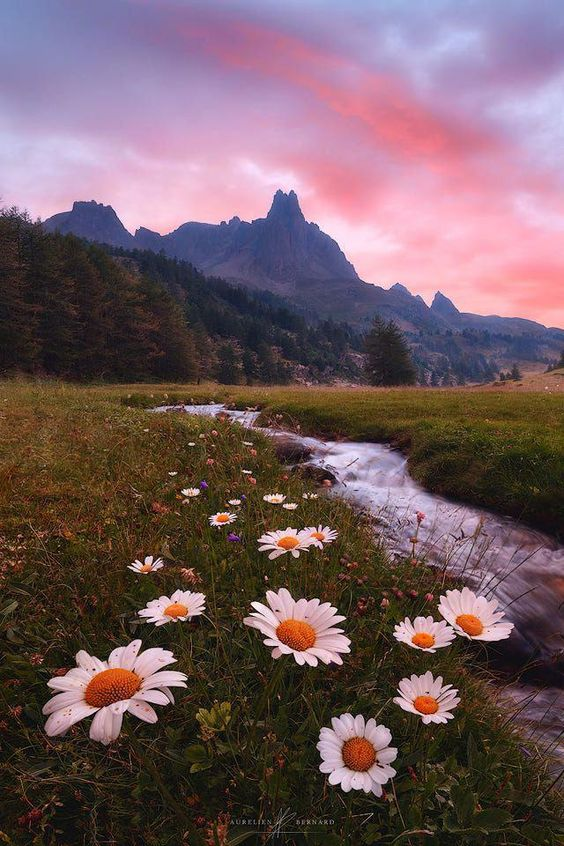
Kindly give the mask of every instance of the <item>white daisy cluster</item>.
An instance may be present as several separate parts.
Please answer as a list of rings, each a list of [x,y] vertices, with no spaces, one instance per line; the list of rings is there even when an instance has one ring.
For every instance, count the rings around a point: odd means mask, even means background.
[[[158,720],[154,705],[164,706],[175,701],[170,688],[187,686],[187,674],[164,669],[176,661],[172,652],[161,648],[150,648],[141,653],[142,640],[114,649],[105,662],[81,649],[76,656],[76,667],[47,682],[55,694],[45,705],[42,712],[48,717],[45,728],[49,736],[60,736],[82,719],[91,716],[90,737],[107,745],[118,737],[126,711],[149,724]],[[252,601],[252,611],[242,623],[259,631],[274,660],[290,657],[298,666],[343,665],[343,656],[351,652],[351,642],[341,625],[347,619],[334,606],[317,598],[294,598],[284,586],[277,591],[267,590],[265,603]],[[331,727],[321,727],[317,748],[321,757],[320,771],[327,776],[330,785],[340,785],[345,793],[355,789],[381,797],[384,784],[397,773],[391,765],[398,756],[389,728],[359,714],[344,713],[331,719]],[[414,649],[431,654],[452,644],[457,635],[473,640],[492,641],[509,637],[513,626],[506,620],[496,601],[480,597],[465,587],[440,597],[438,609],[443,619],[436,622],[432,616],[408,618],[394,625],[395,640]],[[405,711],[420,718],[423,724],[447,724],[461,700],[456,689],[428,671],[400,680],[394,703]],[[270,531],[258,538],[259,550],[273,560],[288,553],[295,558],[314,547],[320,549],[338,539],[337,530],[321,525]],[[137,615],[153,626],[189,622],[205,613],[206,595],[180,589],[150,601]],[[155,573],[164,567],[163,559],[146,556],[143,561],[137,559],[127,567],[140,576]],[[233,524],[243,512],[220,511],[208,517],[209,526],[219,529]],[[299,504],[287,502],[284,493],[264,494],[263,501],[294,511]],[[201,488],[185,488],[180,491],[186,502],[201,495]],[[229,499],[228,506],[239,509],[242,499]],[[316,500],[317,494],[303,493],[303,500]],[[252,475],[250,470],[242,469],[243,475]]]

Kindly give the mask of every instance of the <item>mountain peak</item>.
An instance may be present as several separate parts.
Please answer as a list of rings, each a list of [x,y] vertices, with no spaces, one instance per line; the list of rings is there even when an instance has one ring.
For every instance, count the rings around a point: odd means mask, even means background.
[[[401,293],[406,294],[410,296],[413,296],[407,287],[405,286],[401,283],[396,283],[391,287],[390,291],[391,290],[398,291],[396,292]]]
[[[432,310],[444,316],[460,315],[459,311],[451,300],[439,291],[436,291],[431,307]]]
[[[290,190],[287,194],[278,188],[273,198],[272,204],[266,219],[283,218],[287,220],[296,219],[305,220],[299,204],[298,198],[294,190]]]
[[[120,247],[134,247],[134,237],[126,230],[112,206],[92,201],[75,201],[70,211],[57,214],[43,222],[46,231],[58,231],[63,234],[72,233],[85,239]]]

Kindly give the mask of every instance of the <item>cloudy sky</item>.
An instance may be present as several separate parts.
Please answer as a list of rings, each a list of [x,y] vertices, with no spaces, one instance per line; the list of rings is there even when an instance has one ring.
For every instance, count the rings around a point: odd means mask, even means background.
[[[534,318],[546,324],[564,326],[564,2],[560,0],[211,0],[16,0],[0,4],[0,194],[5,204],[16,204],[43,218],[70,207],[74,199],[93,199],[112,204],[130,231],[140,224],[164,233],[188,220],[218,222],[235,214],[248,220],[265,215],[276,187],[297,190],[305,216],[337,239],[363,279],[388,287],[399,280],[428,301],[439,287],[463,310]]]

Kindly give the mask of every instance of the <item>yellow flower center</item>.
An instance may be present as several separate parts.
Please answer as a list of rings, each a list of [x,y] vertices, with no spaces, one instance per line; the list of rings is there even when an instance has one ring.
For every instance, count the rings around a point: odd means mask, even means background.
[[[218,514],[216,518],[216,522],[221,523],[225,523],[229,521],[229,515],[226,513],[221,513],[223,514]]]
[[[430,696],[426,695],[422,695],[415,698],[413,704],[416,710],[423,714],[433,714],[437,712],[439,708],[437,700]]]
[[[304,651],[310,648],[315,644],[316,638],[316,633],[312,626],[305,622],[292,619],[288,619],[280,623],[276,630],[277,638],[283,643],[293,649],[300,652]]]
[[[291,550],[298,546],[300,542],[297,537],[288,535],[280,538],[277,542],[277,546],[282,548],[286,550]]]
[[[84,698],[88,705],[100,708],[131,698],[139,689],[141,685],[141,679],[133,672],[120,668],[103,670],[93,677],[86,687]]]
[[[360,772],[364,772],[370,769],[376,761],[376,753],[373,745],[366,738],[360,737],[355,737],[343,743],[342,752],[342,756],[345,766],[352,770]]]
[[[145,563],[147,564],[143,564],[140,569],[140,572],[145,573],[151,571],[153,565]]]
[[[479,618],[471,614],[463,614],[456,617],[456,624],[466,633],[471,636],[478,636],[483,633],[484,627]]]
[[[323,541],[325,538],[325,534],[322,532],[317,531],[310,534],[312,535],[310,536],[318,540]]]
[[[412,643],[417,646],[423,648],[428,648],[433,646],[435,642],[435,638],[431,635],[425,632],[417,632],[412,638]]]
[[[174,618],[182,617],[188,615],[188,607],[183,604],[175,602],[165,608],[163,613],[167,616]]]

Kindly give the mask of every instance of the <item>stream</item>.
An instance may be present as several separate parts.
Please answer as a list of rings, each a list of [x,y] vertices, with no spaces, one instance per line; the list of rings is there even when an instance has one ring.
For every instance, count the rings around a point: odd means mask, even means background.
[[[527,667],[527,683],[505,684],[502,693],[515,703],[520,726],[546,755],[546,750],[564,763],[562,671],[561,664],[564,641],[564,549],[551,538],[510,518],[472,506],[454,502],[425,490],[409,476],[406,456],[386,444],[346,441],[328,441],[267,427],[259,430],[273,438],[281,438],[310,452],[304,463],[327,470],[336,480],[330,490],[373,516],[378,531],[391,555],[411,554],[416,511],[423,511],[426,517],[420,527],[417,557],[462,579],[472,589],[490,598],[495,597],[515,627],[510,638],[497,644],[504,664],[512,669]],[[182,410],[191,414],[210,416],[223,414],[249,428],[254,426],[260,412],[231,410],[220,404],[162,407],[154,411]]]

